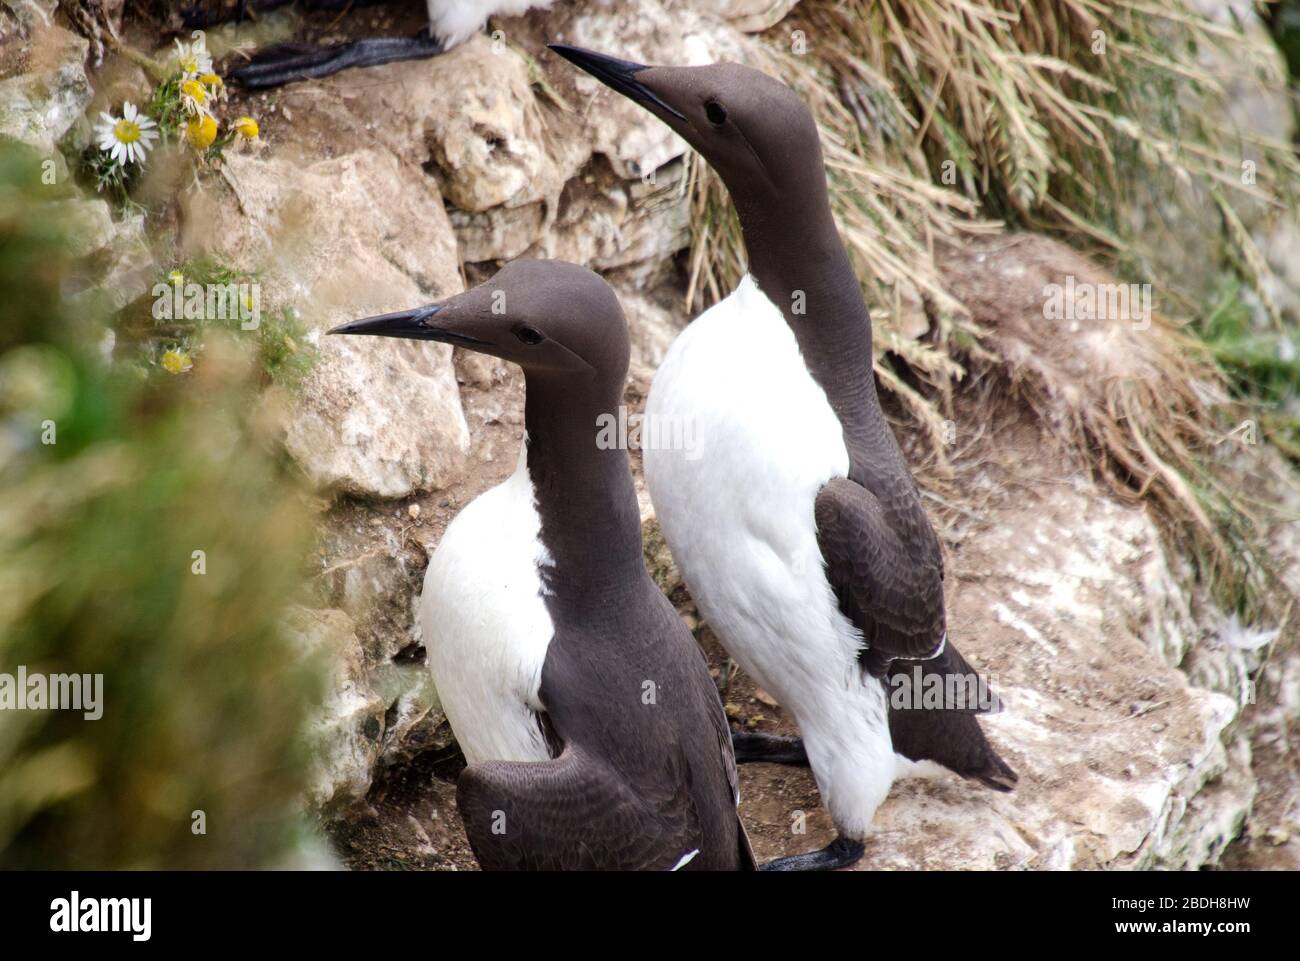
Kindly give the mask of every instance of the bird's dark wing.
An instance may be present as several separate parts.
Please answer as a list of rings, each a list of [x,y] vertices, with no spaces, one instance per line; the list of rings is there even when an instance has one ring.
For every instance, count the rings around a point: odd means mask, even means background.
[[[457,801],[472,848],[483,870],[669,870],[699,845],[700,829],[681,778],[663,780],[680,786],[681,792],[671,797],[649,797],[632,791],[618,774],[570,743],[559,757],[545,762],[492,761],[467,767],[457,782]]]
[[[940,650],[946,636],[941,561],[933,535],[922,515],[901,529],[887,522],[881,502],[870,492],[847,478],[834,478],[823,487],[816,498],[815,515],[818,542],[826,564],[827,576],[843,613],[862,631],[866,645],[859,658],[871,676],[883,677],[893,659],[930,657]],[[915,543],[906,543],[915,534]]]

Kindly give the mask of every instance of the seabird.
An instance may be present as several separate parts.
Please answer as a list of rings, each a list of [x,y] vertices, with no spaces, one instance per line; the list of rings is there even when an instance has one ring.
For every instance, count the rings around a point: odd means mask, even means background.
[[[663,120],[705,158],[724,180],[738,212],[749,257],[749,273],[731,295],[693,321],[673,343],[656,375],[647,402],[647,415],[664,423],[694,420],[695,451],[648,449],[643,454],[647,484],[668,544],[701,611],[736,661],[789,711],[801,730],[806,755],[839,834],[826,849],[770,862],[764,870],[830,869],[858,861],[874,813],[897,775],[920,773],[914,763],[932,761],[998,790],[1009,790],[1017,778],[987,742],[974,715],[988,704],[944,701],[942,710],[891,697],[911,680],[936,675],[983,683],[946,636],[941,551],[902,453],[879,405],[872,370],[871,318],[830,209],[818,132],[811,113],[791,89],[758,71],[731,63],[696,67],[649,67],[574,47],[551,45],[556,52]],[[799,744],[750,735],[737,743],[737,760],[797,760]]]
[[[518,16],[534,8],[548,9],[553,0],[426,0],[430,25],[414,37],[370,37],[344,43],[325,45],[281,44],[259,53],[252,62],[231,72],[231,78],[248,88],[266,88],[304,79],[324,77],[348,68],[375,65],[396,61],[428,58],[449,51],[480,30],[492,16]],[[345,10],[355,5],[369,5],[383,0],[301,0],[310,9]],[[264,10],[285,5],[292,0],[260,0],[251,4],[246,0],[238,0],[233,11],[236,19],[242,21],[250,8]],[[204,0],[204,5],[186,10],[185,19],[187,26],[203,26],[218,21],[222,14],[210,15],[204,7],[211,0]],[[227,6],[224,16],[231,16]]]
[[[639,512],[626,450],[600,441],[602,425],[617,417],[629,362],[629,340],[624,315],[610,286],[586,268],[556,261],[515,261],[479,287],[432,305],[343,324],[330,333],[379,335],[449,343],[519,364],[526,376],[525,437],[516,469],[507,481],[476,498],[451,522],[428,565],[419,615],[429,663],[444,708],[469,763],[457,785],[457,801],[472,848],[484,869],[751,869],[754,861],[737,814],[738,788],[728,724],[700,648],[644,567]]]

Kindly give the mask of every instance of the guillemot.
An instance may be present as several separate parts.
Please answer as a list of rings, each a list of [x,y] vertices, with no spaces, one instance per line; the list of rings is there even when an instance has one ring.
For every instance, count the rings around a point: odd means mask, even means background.
[[[344,324],[330,333],[382,335],[449,343],[517,363],[526,374],[525,435],[516,470],[506,482],[475,499],[451,522],[429,563],[419,612],[429,667],[468,764],[457,784],[457,800],[472,848],[484,869],[753,869],[753,859],[737,814],[738,788],[728,726],[715,685],[697,644],[644,566],[639,512],[626,449],[597,442],[598,423],[620,408],[629,360],[629,338],[622,310],[610,286],[586,268],[557,261],[514,261],[482,285],[436,304]]]
[[[247,65],[231,71],[230,76],[245,87],[260,89],[305,79],[324,77],[348,68],[376,65],[395,61],[429,58],[451,50],[482,28],[491,16],[518,16],[534,8],[548,9],[553,0],[426,0],[429,26],[414,37],[368,37],[342,43],[323,45],[281,44],[261,52]],[[238,0],[233,11],[229,9],[214,15],[202,7],[188,9],[184,18],[187,26],[206,26],[230,16],[242,21],[249,9],[264,10],[286,5],[293,0],[264,0],[251,4],[246,0]],[[373,0],[301,0],[307,8],[345,11],[355,5],[382,2]]]
[[[692,459],[668,449],[644,451],[645,477],[664,536],[702,613],[736,661],[795,717],[818,786],[837,827],[838,838],[821,851],[779,859],[763,869],[796,870],[845,867],[861,858],[871,820],[896,776],[926,772],[928,760],[999,790],[1010,790],[1017,777],[989,745],[974,715],[985,705],[945,699],[940,710],[889,697],[899,679],[978,678],[947,637],[941,551],[902,453],[879,405],[873,374],[871,319],[830,209],[818,132],[810,112],[791,89],[758,71],[731,63],[696,67],[649,67],[578,48],[552,44],[556,52],[660,118],[697,150],[723,178],[738,212],[749,257],[749,273],[731,295],[693,321],[674,341],[656,375],[647,402],[647,417],[695,419],[698,445]],[[798,743],[748,736],[737,744],[737,760],[799,760]]]

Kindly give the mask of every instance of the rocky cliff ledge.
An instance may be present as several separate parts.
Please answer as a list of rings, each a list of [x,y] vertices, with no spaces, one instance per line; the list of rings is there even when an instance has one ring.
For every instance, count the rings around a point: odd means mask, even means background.
[[[426,558],[458,509],[513,468],[522,427],[522,383],[516,370],[442,346],[318,337],[337,322],[439,298],[478,280],[493,263],[524,255],[568,258],[600,269],[621,293],[633,328],[634,362],[627,403],[638,407],[667,345],[688,320],[677,259],[690,240],[685,146],[650,116],[553,61],[542,41],[561,40],[652,62],[692,63],[745,56],[744,33],[778,24],[794,0],[714,0],[557,3],[554,11],[511,20],[432,61],[394,64],[235,99],[261,117],[265,150],[229,156],[219,172],[175,189],[181,197],[174,236],[182,255],[204,254],[260,276],[265,296],[303,319],[320,354],[283,429],[284,447],[319,492],[320,546],[314,569],[315,607],[298,609],[291,623],[307,647],[328,651],[336,664],[332,694],[317,724],[320,761],[312,798],[353,866],[470,866],[449,786],[457,765],[413,617]],[[1050,409],[1023,400],[1015,367],[987,369],[954,392],[947,478],[923,485],[948,555],[951,630],[972,662],[993,676],[1006,708],[986,725],[999,751],[1022,775],[1016,792],[997,796],[950,777],[900,782],[881,811],[862,868],[1194,868],[1219,863],[1236,838],[1230,863],[1300,866],[1300,785],[1291,744],[1300,714],[1300,657],[1290,636],[1270,638],[1221,611],[1194,577],[1182,543],[1160,528],[1140,499],[1115,497],[1076,449],[1062,443]],[[1040,291],[1078,268],[1078,256],[1053,240],[999,236],[957,247],[941,264],[954,295],[994,337],[1018,338],[1030,354],[1049,347],[1062,362],[1064,390],[1113,375],[1097,345],[1122,357],[1124,330],[1045,331]],[[52,20],[53,0],[9,3],[41,56],[9,63],[0,81],[0,133],[46,149],[77,134],[77,117],[144,88],[140,68],[111,55],[92,85],[86,73],[87,44]],[[807,773],[758,765],[744,769],[744,814],[762,858],[812,848],[831,836]],[[138,218],[113,218],[104,200],[84,199],[87,245],[103,265],[100,283],[123,303],[143,294],[157,269]],[[711,655],[732,719],[759,730],[790,730],[776,702],[731,671],[663,553],[645,500],[650,562]],[[1232,446],[1231,461],[1262,498],[1300,510],[1286,467],[1266,449]],[[1292,525],[1262,530],[1292,594],[1300,589],[1300,542]],[[418,27],[419,11],[361,12],[337,29],[359,31],[374,17],[392,33]],[[257,28],[269,37],[292,28],[288,14],[270,14]],[[226,28],[210,35],[214,52],[230,39]],[[922,443],[907,443],[915,463],[928,458]]]

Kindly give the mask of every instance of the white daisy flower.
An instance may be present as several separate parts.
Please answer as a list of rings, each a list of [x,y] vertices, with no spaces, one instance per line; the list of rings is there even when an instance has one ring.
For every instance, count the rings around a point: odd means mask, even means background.
[[[175,42],[177,47],[177,63],[184,77],[189,78],[212,73],[213,69],[212,59],[207,50],[204,35],[200,30],[191,35],[195,38],[191,44],[183,44],[178,38]]]
[[[147,149],[152,149],[154,140],[159,136],[155,122],[143,113],[138,112],[134,104],[128,101],[123,104],[122,117],[118,118],[106,113],[100,113],[101,121],[96,127],[99,148],[110,155],[111,159],[121,167],[133,162],[143,165]]]

